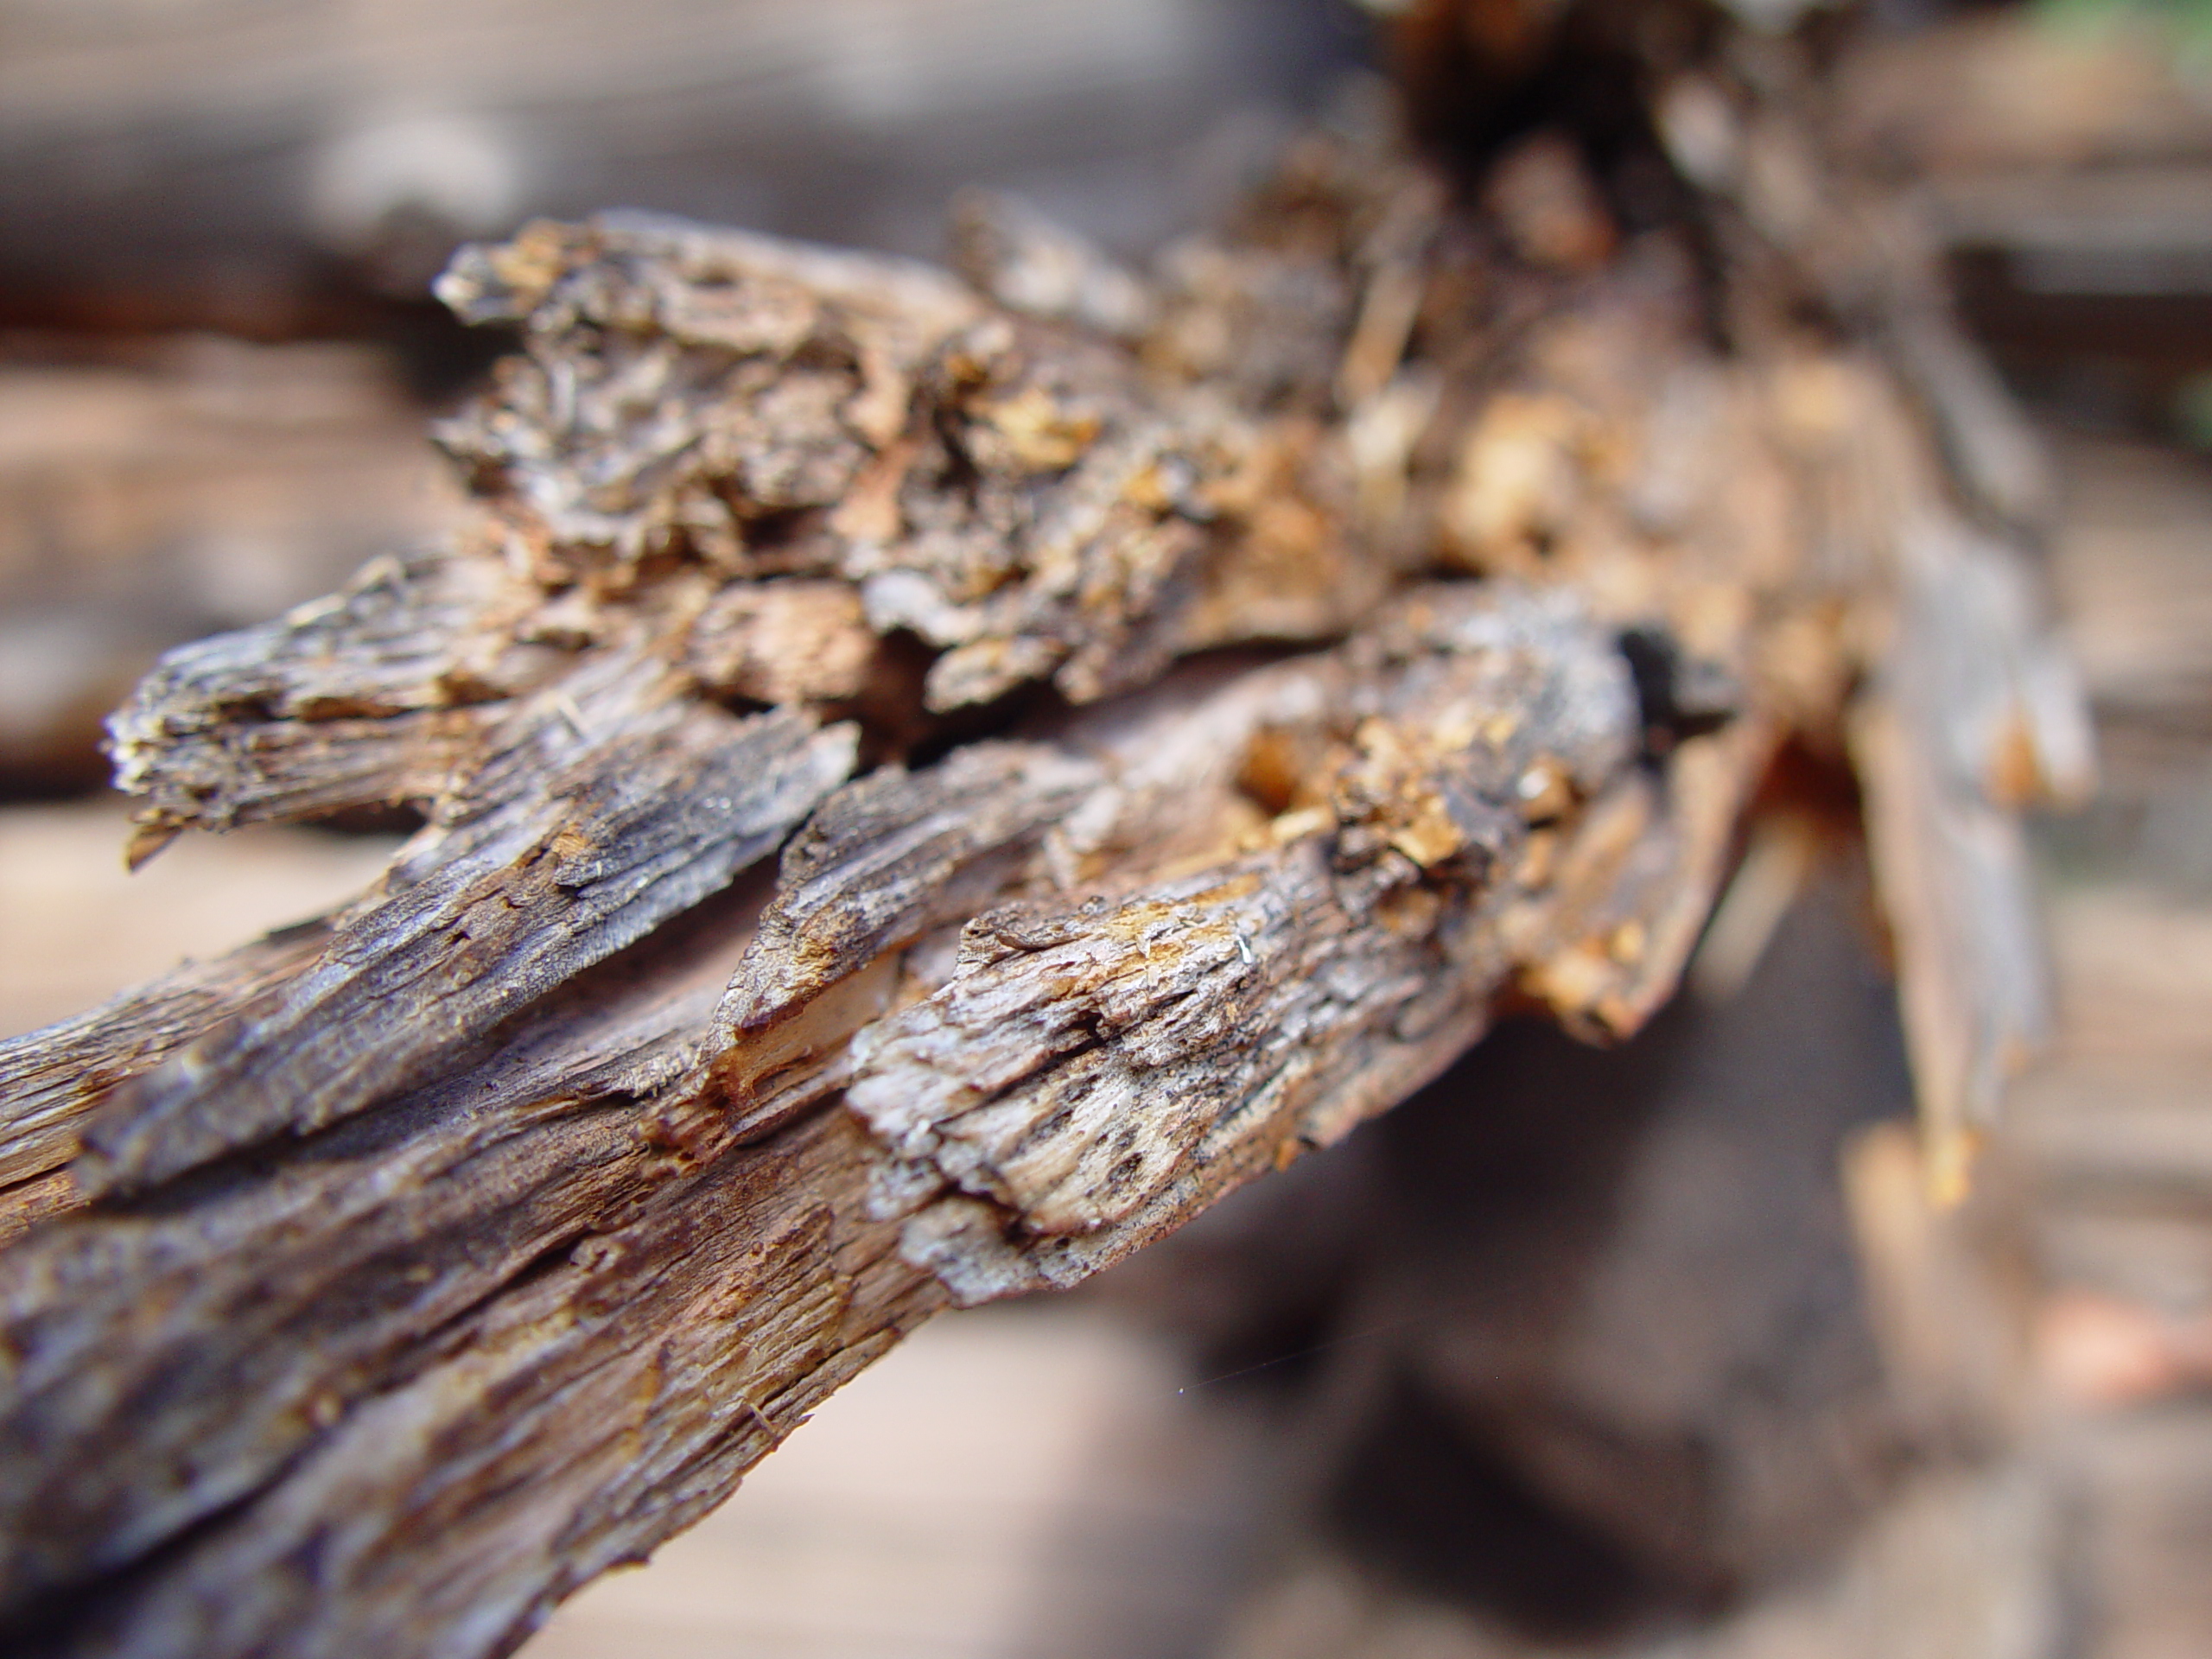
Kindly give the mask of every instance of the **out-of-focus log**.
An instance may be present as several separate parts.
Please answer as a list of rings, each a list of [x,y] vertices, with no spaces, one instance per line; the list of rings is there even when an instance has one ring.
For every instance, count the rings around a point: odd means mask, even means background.
[[[98,782],[99,721],[165,648],[215,629],[236,627],[326,592],[367,558],[447,531],[461,513],[461,495],[422,452],[419,411],[387,356],[364,345],[257,346],[203,337],[135,345],[35,338],[16,342],[0,372],[0,789],[60,790]]]
[[[578,215],[612,203],[681,212],[809,235],[935,249],[935,202],[978,178],[1024,186],[1055,179],[1108,229],[1147,241],[1216,207],[1283,105],[1306,98],[1318,72],[1357,42],[1321,5],[1134,0],[1109,14],[1071,0],[844,0],[810,9],[777,0],[639,0],[617,14],[599,0],[305,1],[275,10],[245,0],[200,0],[176,11],[10,0],[0,6],[0,210],[12,231],[0,260],[0,308],[48,326],[221,327],[259,339],[318,330],[361,312],[362,290],[414,302],[460,238],[505,233],[533,214]]]
[[[1840,63],[1834,90],[1837,139],[1855,166],[1897,180],[1950,259],[1966,313],[2015,379],[2107,426],[2123,422],[2160,431],[2189,419],[2190,387],[2212,366],[2212,106],[2182,32],[2170,18],[2118,7],[2099,27],[2023,7],[1979,12],[1903,40],[1865,41]]]

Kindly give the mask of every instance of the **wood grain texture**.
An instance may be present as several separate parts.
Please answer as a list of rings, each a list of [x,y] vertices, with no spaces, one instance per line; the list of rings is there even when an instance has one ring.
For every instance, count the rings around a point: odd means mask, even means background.
[[[78,1153],[77,1137],[83,1116],[118,1084],[156,1065],[194,1036],[236,1015],[265,992],[287,982],[323,951],[330,930],[319,920],[285,929],[209,963],[189,963],[68,1021],[0,1043],[0,1073],[8,1078],[3,1116],[0,1116],[0,1185],[21,1181],[69,1163]]]
[[[1835,741],[1856,685],[1949,699],[1884,664],[1912,571],[1912,511],[1955,493],[1932,424],[1852,314],[1715,344],[1713,317],[1818,312],[1822,289],[1771,258],[1717,273],[1698,256],[1702,211],[1630,236],[1557,135],[1510,147],[1465,206],[1378,117],[1296,143],[1239,229],[1181,245],[1118,286],[1096,256],[1013,213],[991,218],[970,277],[664,221],[613,216],[465,254],[442,291],[466,315],[520,321],[527,349],[441,437],[469,471],[480,518],[439,553],[378,569],[327,606],[174,655],[115,723],[116,753],[151,836],[396,796],[423,800],[430,823],[302,963],[100,1100],[49,1212],[0,1256],[0,1618],[22,1652],[492,1655],[516,1645],[563,1593],[703,1513],[826,1392],[938,1306],[1075,1281],[1402,1098],[1464,1050],[1501,1004],[1538,1005],[1594,1039],[1632,1032],[1675,984],[1777,744]],[[147,1020],[132,1005],[15,1052],[0,1099],[37,1089],[57,1046],[120,1075]],[[2011,664],[2035,658],[2032,615],[1995,607]]]

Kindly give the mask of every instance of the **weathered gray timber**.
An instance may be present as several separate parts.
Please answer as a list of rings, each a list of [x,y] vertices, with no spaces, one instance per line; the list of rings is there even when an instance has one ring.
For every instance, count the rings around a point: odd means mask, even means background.
[[[327,919],[287,928],[209,963],[190,963],[68,1021],[0,1043],[0,1070],[9,1079],[5,1137],[0,1141],[0,1180],[11,1185],[58,1168],[76,1157],[81,1118],[121,1083],[153,1067],[192,1038],[234,1017],[264,993],[289,981],[323,953],[329,934]]]
[[[332,1124],[452,1061],[505,1019],[715,892],[777,844],[850,769],[855,735],[850,726],[818,730],[804,714],[783,709],[739,719],[714,708],[653,695],[660,671],[616,658],[597,664],[571,696],[533,700],[517,714],[516,730],[493,734],[494,758],[468,780],[474,799],[433,824],[399,854],[377,892],[336,927],[320,962],[276,995],[124,1087],[87,1128],[81,1178],[94,1193],[137,1191],[279,1134],[306,1135]]]
[[[0,1625],[23,1653],[483,1656],[511,1649],[575,1586],[696,1519],[830,1390],[938,1306],[1076,1281],[1403,1098],[1515,1004],[1599,1038],[1633,1032],[1682,972],[1769,760],[1790,738],[1833,747],[1859,691],[1919,696],[1881,622],[1925,590],[1911,526],[1961,493],[1936,461],[1935,427],[1850,313],[1715,345],[1712,319],[1817,308],[1823,289],[1770,258],[1717,276],[1697,258],[1697,216],[1629,236],[1556,133],[1502,152],[1468,207],[1379,120],[1301,140],[1235,236],[1181,245],[1139,278],[1002,211],[970,236],[970,277],[653,219],[541,226],[459,259],[442,291],[463,313],[519,320],[527,348],[442,435],[482,502],[471,531],[274,626],[173,655],[112,728],[149,837],[365,800],[416,800],[429,820],[377,887],[281,960],[238,960],[197,1004],[156,992],[7,1051],[0,1133],[38,1147],[0,1202],[22,1232],[0,1259]],[[1962,726],[1968,757],[2044,715],[2033,615],[2001,604],[1976,613],[2010,643]],[[54,1098],[56,1054],[122,1084]],[[2009,1027],[1967,1023],[1971,1064],[2003,1052]],[[82,1112],[82,1154],[57,1170],[54,1127]]]

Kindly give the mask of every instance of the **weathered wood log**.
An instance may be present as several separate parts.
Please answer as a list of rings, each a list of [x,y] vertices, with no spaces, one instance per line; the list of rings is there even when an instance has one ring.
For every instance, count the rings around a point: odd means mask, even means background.
[[[1926,615],[1914,527],[1963,490],[1936,463],[1933,422],[1878,353],[1896,339],[1780,257],[1715,272],[1694,255],[1725,207],[1686,205],[1630,236],[1565,137],[1535,133],[1491,156],[1471,207],[1377,119],[1303,140],[1236,236],[1179,246],[1141,279],[1004,211],[970,220],[969,286],[928,269],[637,217],[540,227],[458,260],[442,291],[465,315],[519,321],[526,350],[442,436],[482,499],[482,521],[435,558],[383,567],[327,606],[173,655],[113,723],[119,774],[148,801],[142,852],[181,830],[397,798],[429,814],[378,888],[313,936],[234,957],[197,1003],[154,992],[11,1050],[0,1092],[28,1182],[0,1197],[32,1225],[0,1258],[0,1617],[25,1653],[494,1653],[513,1647],[569,1590],[695,1519],[827,1392],[938,1306],[1075,1281],[1411,1093],[1516,1001],[1596,1038],[1632,1032],[1669,993],[1726,871],[1738,820],[1780,741],[1837,741],[1855,677],[1913,708],[1914,632],[1878,620]],[[2008,601],[1976,613],[2007,643],[1955,721],[1916,725],[1912,766],[1942,742],[1941,785],[2001,813],[1986,752],[2039,713],[2033,619]],[[1823,327],[1744,327],[1724,350],[1710,323],[1829,305]],[[2003,1050],[2013,1027],[1967,1022],[1969,1070]],[[120,1084],[54,1091],[59,1054]],[[2056,770],[2031,723],[2029,785]]]

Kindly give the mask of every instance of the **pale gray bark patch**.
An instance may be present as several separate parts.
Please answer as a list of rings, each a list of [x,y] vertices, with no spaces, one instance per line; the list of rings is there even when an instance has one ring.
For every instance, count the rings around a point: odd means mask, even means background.
[[[1449,1056],[1434,1034],[1465,1041],[1512,965],[1510,955],[1462,943],[1516,887],[1516,863],[1529,830],[1526,779],[1536,767],[1559,767],[1585,793],[1603,791],[1635,760],[1639,717],[1623,658],[1564,595],[1427,589],[1410,596],[1343,650],[1342,698],[1265,734],[1311,756],[1310,802],[1288,804],[1254,851],[1112,899],[1009,906],[969,923],[950,979],[925,999],[866,1027],[855,1039],[847,1098],[895,1160],[882,1185],[908,1206],[942,1189],[989,1201],[1002,1215],[980,1231],[966,1199],[910,1228],[908,1250],[968,1298],[1079,1277],[1149,1237],[1162,1195],[1187,1174],[1186,1194],[1224,1190],[1274,1159],[1332,1141],[1396,1096],[1368,1084],[1427,1074]],[[972,1235],[983,1259],[963,1262],[962,1237]],[[1526,944],[1556,947],[1548,930]]]
[[[1098,781],[1098,767],[1040,745],[988,742],[962,748],[920,773],[887,768],[842,788],[825,800],[784,851],[779,887],[717,1020],[732,1036],[762,1027],[792,1012],[833,982],[868,964],[885,947],[906,944],[932,925],[966,915],[1004,880],[1003,868]]]

